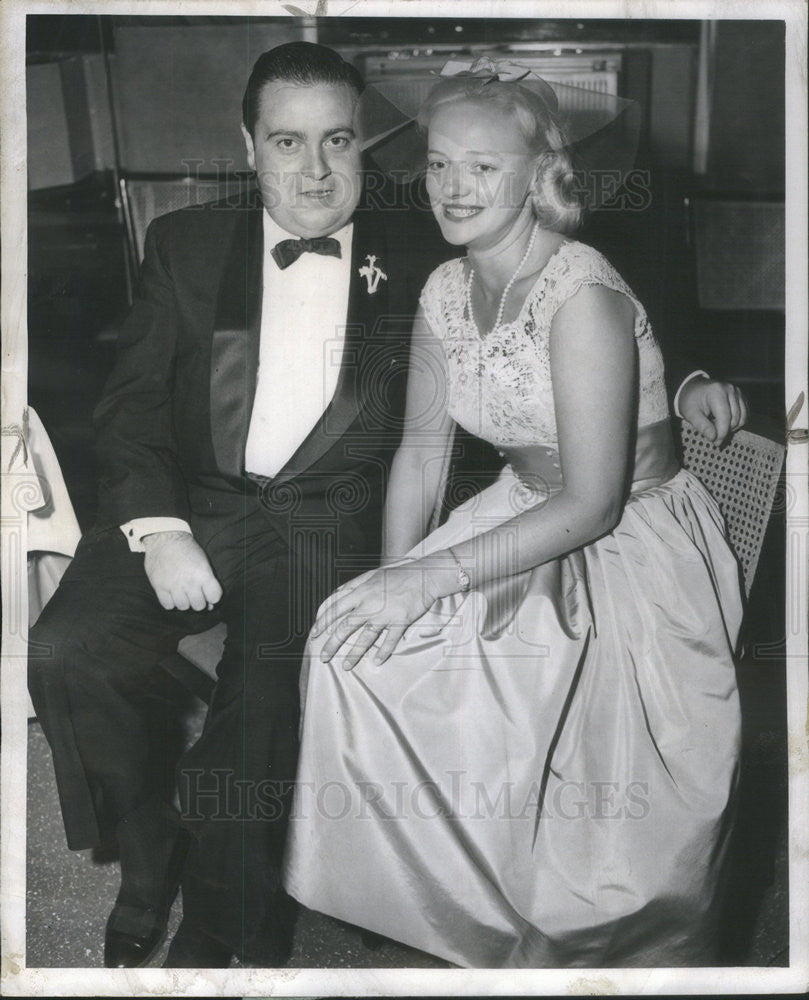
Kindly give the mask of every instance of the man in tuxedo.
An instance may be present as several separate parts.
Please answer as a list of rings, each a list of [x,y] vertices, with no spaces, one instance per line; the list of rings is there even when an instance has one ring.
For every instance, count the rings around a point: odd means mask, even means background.
[[[279,876],[297,750],[300,656],[318,606],[337,584],[376,563],[387,468],[401,421],[409,324],[428,271],[454,250],[442,247],[436,229],[429,245],[414,212],[369,206],[363,198],[364,169],[353,117],[363,83],[357,71],[330,49],[298,41],[269,50],[255,65],[245,91],[242,128],[261,197],[185,210],[154,220],[147,235],[139,292],[118,339],[118,360],[96,412],[101,479],[99,517],[31,635],[30,688],[39,719],[51,745],[69,848],[82,850],[114,836],[121,850],[121,888],[107,926],[104,963],[112,968],[145,965],[164,936],[169,908],[182,878],[183,921],[169,951],[168,966],[225,967],[234,955],[250,965],[281,966],[289,953],[293,918]],[[227,639],[203,734],[178,762],[180,818],[172,805],[175,757],[169,750],[172,710],[162,661],[184,636],[226,622]],[[703,410],[722,434],[732,420],[730,391],[704,380],[689,384],[687,407],[696,422]]]

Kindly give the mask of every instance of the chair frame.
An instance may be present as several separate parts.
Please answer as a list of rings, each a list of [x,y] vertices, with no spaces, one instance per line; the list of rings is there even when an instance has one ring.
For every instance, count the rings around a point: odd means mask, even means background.
[[[191,196],[184,207],[207,204],[233,192],[241,194],[254,189],[255,179],[251,172],[234,172],[225,174],[202,174],[198,175],[182,174],[128,173],[119,176],[119,196],[123,212],[125,226],[126,260],[130,278],[130,287],[134,287],[136,277],[143,255],[143,236],[139,235],[139,228],[145,234],[148,225],[156,215],[139,219],[132,194],[135,185],[162,187],[171,186],[179,190],[187,190]],[[212,197],[199,201],[194,198],[195,185],[202,186],[216,185],[219,191]]]

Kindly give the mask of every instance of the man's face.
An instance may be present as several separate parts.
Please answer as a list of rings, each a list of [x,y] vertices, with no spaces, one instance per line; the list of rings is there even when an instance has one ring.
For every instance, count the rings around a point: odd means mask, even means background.
[[[279,80],[265,84],[260,94],[258,113],[253,136],[242,126],[249,165],[256,173],[262,199],[274,221],[285,230],[295,235],[309,238],[330,235],[349,221],[358,203],[362,186],[361,154],[353,123],[357,94],[346,84],[299,85]]]

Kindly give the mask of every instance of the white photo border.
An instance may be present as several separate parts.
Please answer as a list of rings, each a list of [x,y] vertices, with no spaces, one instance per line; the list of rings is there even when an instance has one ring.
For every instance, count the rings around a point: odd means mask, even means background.
[[[9,996],[275,996],[640,994],[745,994],[803,992],[809,988],[809,751],[807,747],[807,702],[809,698],[807,627],[809,540],[809,445],[794,440],[787,452],[787,474],[794,502],[787,517],[786,606],[789,790],[790,966],[779,968],[622,969],[598,970],[237,969],[210,971],[149,969],[133,970],[27,968],[25,963],[26,823],[26,633],[19,623],[27,621],[25,516],[14,519],[32,483],[16,473],[19,435],[26,403],[27,349],[27,216],[25,82],[25,20],[27,14],[228,15],[278,16],[288,14],[282,0],[36,0],[4,0],[0,14],[0,57],[2,237],[2,471],[2,669],[0,691],[4,739],[1,768],[2,810],[0,825],[2,993]],[[785,402],[787,410],[803,391],[805,395],[794,427],[807,425],[807,272],[807,7],[801,0],[660,0],[652,5],[639,0],[389,0],[328,0],[328,16],[395,17],[561,18],[782,19],[786,22],[786,240],[787,244]],[[314,0],[295,0],[298,7],[314,10]]]

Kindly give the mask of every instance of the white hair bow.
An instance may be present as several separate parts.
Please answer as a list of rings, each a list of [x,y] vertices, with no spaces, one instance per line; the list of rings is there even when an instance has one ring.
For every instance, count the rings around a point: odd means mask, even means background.
[[[475,60],[450,59],[442,68],[439,75],[446,77],[452,76],[474,78],[486,82],[493,81],[528,84],[531,90],[540,95],[552,112],[557,112],[559,107],[557,95],[551,85],[530,68],[522,64],[507,60],[495,60],[487,56],[482,56]]]

